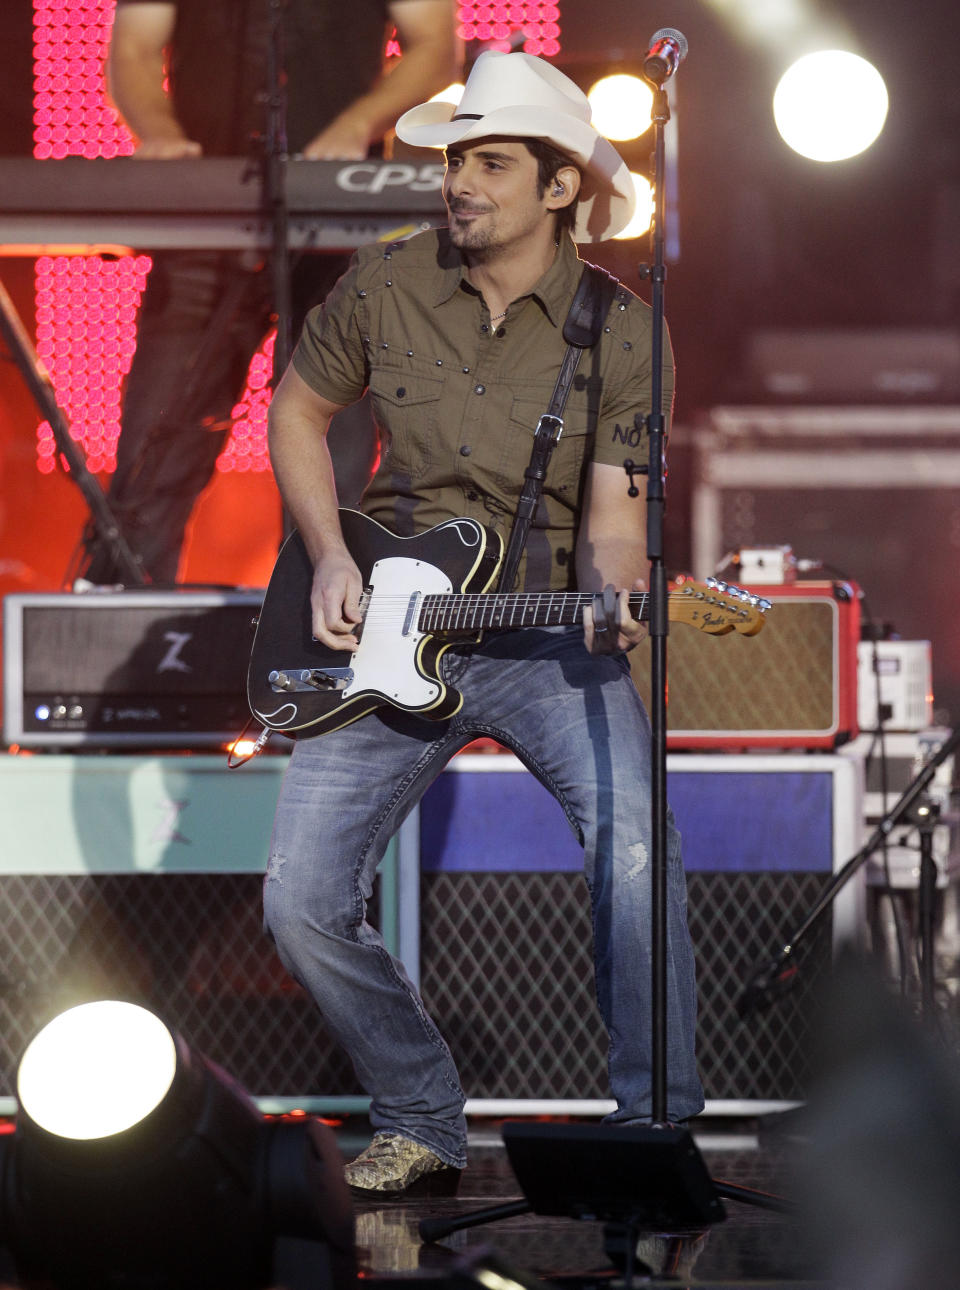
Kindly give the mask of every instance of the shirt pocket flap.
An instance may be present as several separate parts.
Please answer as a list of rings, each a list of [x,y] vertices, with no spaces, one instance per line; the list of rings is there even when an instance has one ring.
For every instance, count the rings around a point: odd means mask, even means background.
[[[397,370],[385,369],[376,369],[371,373],[369,389],[372,397],[400,408],[430,403],[440,399],[443,389],[443,381],[437,378],[415,375]]]

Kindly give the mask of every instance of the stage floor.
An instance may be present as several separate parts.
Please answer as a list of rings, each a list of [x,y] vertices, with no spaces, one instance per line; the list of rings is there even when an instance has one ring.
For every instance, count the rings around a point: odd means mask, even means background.
[[[802,1202],[784,1213],[725,1199],[726,1219],[698,1231],[643,1231],[637,1238],[632,1286],[709,1287],[715,1290],[856,1290],[880,1285],[905,1290],[953,1290],[960,1261],[960,1234],[956,1220],[955,1132],[947,1115],[925,1123],[919,1106],[913,1114],[872,1133],[874,1151],[834,1117],[808,1138],[806,1112],[732,1121],[720,1118],[697,1121],[694,1137],[712,1179]],[[451,1218],[523,1198],[502,1144],[500,1122],[475,1118],[470,1124],[469,1163],[456,1198],[386,1203],[357,1201],[354,1206],[359,1284],[375,1290],[532,1290],[544,1283],[566,1290],[625,1290],[623,1235],[596,1222],[525,1214],[461,1230],[433,1244],[424,1244],[418,1231],[421,1220]],[[369,1142],[370,1127],[358,1116],[333,1127],[343,1157],[351,1158]],[[0,1290],[19,1285],[9,1250],[0,1246]],[[307,1269],[297,1285],[324,1290],[324,1278]],[[934,1134],[947,1152],[939,1160]]]
[[[363,1279],[442,1279],[456,1267],[463,1271],[491,1256],[510,1267],[520,1283],[543,1279],[579,1287],[623,1285],[616,1261],[616,1239],[599,1223],[527,1214],[460,1231],[433,1245],[423,1245],[417,1229],[421,1219],[450,1217],[523,1198],[502,1145],[499,1122],[471,1122],[468,1166],[456,1198],[384,1204],[358,1201],[355,1208],[359,1270]],[[828,1285],[817,1273],[797,1218],[728,1199],[726,1220],[700,1232],[644,1232],[637,1243],[635,1285],[702,1285],[759,1290],[774,1286],[805,1290]],[[757,1120],[703,1126],[694,1135],[712,1178],[789,1197],[795,1144],[787,1113],[768,1129],[761,1129]],[[345,1159],[353,1156],[369,1141],[369,1128],[360,1122],[346,1123],[335,1132]],[[495,1284],[480,1276],[476,1286]]]

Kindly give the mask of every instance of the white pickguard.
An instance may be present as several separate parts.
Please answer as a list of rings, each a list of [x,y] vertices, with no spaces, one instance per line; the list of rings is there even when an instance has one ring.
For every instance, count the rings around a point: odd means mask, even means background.
[[[449,578],[436,566],[406,557],[390,557],[376,562],[371,572],[371,591],[367,605],[359,648],[352,657],[353,678],[341,693],[344,700],[365,691],[374,691],[409,709],[424,709],[434,705],[442,693],[440,686],[422,676],[416,666],[416,651],[426,634],[415,629],[423,595],[451,593],[453,589]],[[417,599],[411,613],[411,598]]]

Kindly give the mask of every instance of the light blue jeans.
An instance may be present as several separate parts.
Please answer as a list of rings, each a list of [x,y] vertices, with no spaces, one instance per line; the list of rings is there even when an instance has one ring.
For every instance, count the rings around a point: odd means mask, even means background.
[[[337,732],[297,743],[281,789],[264,891],[265,923],[289,972],[312,994],[331,1032],[348,1053],[371,1102],[370,1123],[420,1142],[455,1167],[465,1165],[464,1097],[451,1054],[403,969],[365,918],[365,907],[388,840],[453,754],[475,737],[489,735],[513,749],[560,803],[584,848],[586,878],[591,900],[598,1004],[609,1035],[609,1081],[618,1108],[611,1120],[639,1124],[651,1120],[650,889],[648,859],[651,853],[649,724],[623,656],[589,656],[580,628],[549,628],[490,634],[476,650],[449,650],[443,659],[444,676],[465,695],[462,709],[452,720],[437,723],[384,708]],[[686,890],[678,834],[670,817],[668,831],[668,1008],[667,1115],[672,1121],[687,1119],[704,1107],[694,1056],[696,1002],[693,953],[686,920]]]

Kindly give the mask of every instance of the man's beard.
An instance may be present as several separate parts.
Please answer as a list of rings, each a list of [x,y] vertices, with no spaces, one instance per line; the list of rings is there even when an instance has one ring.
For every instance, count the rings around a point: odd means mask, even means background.
[[[478,226],[472,222],[458,223],[456,217],[457,212],[453,207],[450,211],[449,233],[451,240],[458,249],[469,252],[474,255],[482,255],[494,249],[496,244],[494,234],[489,226]]]

